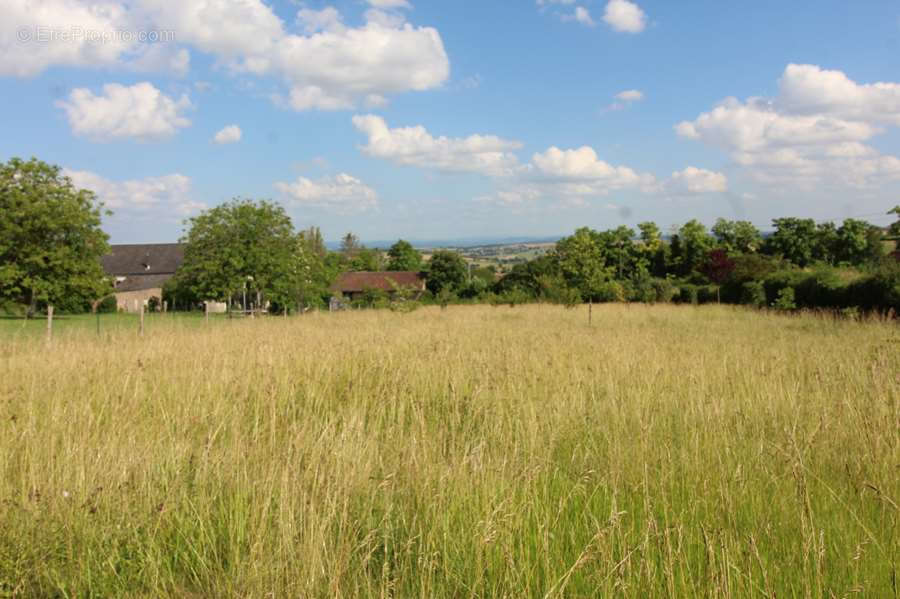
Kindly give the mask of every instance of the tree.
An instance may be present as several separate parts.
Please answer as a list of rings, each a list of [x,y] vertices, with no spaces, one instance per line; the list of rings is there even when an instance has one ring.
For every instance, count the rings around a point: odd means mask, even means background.
[[[607,266],[604,251],[598,238],[598,233],[586,227],[577,229],[574,234],[557,242],[554,255],[559,266],[560,272],[568,286],[578,290],[584,300],[592,300],[600,295],[604,285],[612,276],[612,269]]]
[[[638,228],[640,231],[640,239],[642,243],[640,250],[644,254],[644,258],[647,262],[650,273],[656,277],[665,277],[667,269],[667,265],[669,254],[669,247],[662,239],[659,227],[654,222],[643,222],[638,224]]]
[[[844,262],[854,265],[859,265],[871,259],[877,259],[880,253],[882,236],[877,229],[867,222],[855,219],[846,219],[838,230],[835,249],[835,257],[838,262]]]
[[[108,237],[101,229],[102,205],[91,191],[76,189],[69,178],[64,176],[58,166],[49,165],[34,158],[26,162],[14,157],[8,163],[0,165],[0,278],[0,298],[26,305],[28,315],[33,314],[39,303],[55,304],[64,301],[71,305],[76,299],[83,303],[98,299],[113,290],[101,266],[100,258],[109,252]]]
[[[750,221],[732,221],[719,218],[711,229],[719,244],[725,251],[731,254],[739,253],[743,254],[756,252],[762,246],[762,238],[759,230]]]
[[[715,240],[711,237],[703,224],[694,219],[684,224],[673,237],[672,250],[672,257],[678,274],[682,276],[689,275],[700,267],[703,263],[709,250],[714,246]]]
[[[304,250],[323,258],[327,255],[328,251],[325,245],[324,240],[319,227],[312,226],[298,233],[298,238],[302,243]]]
[[[462,257],[456,252],[445,250],[439,250],[434,252],[428,264],[427,289],[436,296],[442,292],[454,293],[463,288],[466,282],[467,274],[467,266]]]
[[[181,241],[186,243],[184,262],[177,274],[178,279],[189,288],[193,295],[201,299],[227,300],[244,291],[261,296],[259,301],[270,300],[282,306],[295,299],[300,279],[302,263],[299,259],[297,238],[290,218],[281,206],[264,200],[257,202],[247,199],[236,199],[204,212],[188,221],[190,228]]]
[[[353,258],[363,247],[356,235],[351,232],[349,232],[342,238],[340,251],[349,259]]]
[[[897,215],[897,220],[891,224],[888,231],[888,235],[892,237],[900,237],[900,205],[897,205],[887,212],[888,215],[893,214]]]
[[[347,269],[353,271],[380,271],[384,270],[384,259],[381,251],[379,250],[360,247],[347,264]]]
[[[387,253],[389,258],[387,270],[392,271],[417,271],[421,269],[422,265],[422,255],[408,242],[401,239],[391,246]]]
[[[767,239],[764,248],[769,254],[781,256],[796,265],[802,267],[806,266],[814,259],[814,252],[817,246],[817,228],[815,222],[811,219],[801,219],[792,217],[773,219],[775,230]]]

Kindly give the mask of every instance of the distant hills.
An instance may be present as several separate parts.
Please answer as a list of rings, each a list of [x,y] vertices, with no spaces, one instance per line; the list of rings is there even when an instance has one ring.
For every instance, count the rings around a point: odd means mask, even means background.
[[[449,248],[461,248],[530,243],[554,243],[563,237],[562,235],[541,237],[529,236],[505,237],[466,237],[451,239],[407,239],[412,245],[418,249]],[[363,245],[369,248],[387,249],[398,240],[362,240]],[[325,244],[328,249],[335,250],[340,249],[341,241],[329,241]]]

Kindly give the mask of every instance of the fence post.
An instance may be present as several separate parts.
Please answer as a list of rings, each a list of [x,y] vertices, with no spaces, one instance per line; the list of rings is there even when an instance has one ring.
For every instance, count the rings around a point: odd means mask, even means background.
[[[590,297],[589,300],[589,326],[593,325],[592,324],[592,297]]]
[[[139,333],[142,337],[144,333],[144,304],[142,300],[140,303],[140,328]]]
[[[54,309],[53,305],[48,305],[47,312],[47,338],[46,336],[47,343],[50,343],[52,339],[52,325]]]
[[[204,303],[205,309],[205,319],[207,325],[209,322],[209,301],[205,301]]]

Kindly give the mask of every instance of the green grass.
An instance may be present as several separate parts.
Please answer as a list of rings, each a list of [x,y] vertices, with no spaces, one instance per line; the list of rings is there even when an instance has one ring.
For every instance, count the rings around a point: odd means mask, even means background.
[[[896,597],[900,512],[900,336],[895,322],[847,322],[812,316],[784,317],[726,307],[594,306],[594,327],[587,327],[586,311],[547,306],[426,308],[409,314],[369,311],[236,321],[160,317],[141,339],[131,324],[97,336],[87,320],[47,344],[40,337],[0,332],[0,596],[43,597],[796,597]]]

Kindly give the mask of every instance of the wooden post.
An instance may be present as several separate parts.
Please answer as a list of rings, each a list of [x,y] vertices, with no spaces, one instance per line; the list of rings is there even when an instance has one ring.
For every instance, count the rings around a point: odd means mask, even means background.
[[[47,309],[47,335],[46,339],[49,344],[52,339],[52,325],[54,309],[53,305],[49,305]]]
[[[144,333],[144,304],[142,300],[140,303],[140,328],[139,333],[142,337]]]
[[[209,322],[209,301],[205,301],[204,303],[205,307],[205,319],[207,325]]]
[[[168,301],[163,301],[163,312],[164,314],[167,313],[168,303]]]
[[[592,324],[592,297],[589,297],[589,326],[593,325]]]

